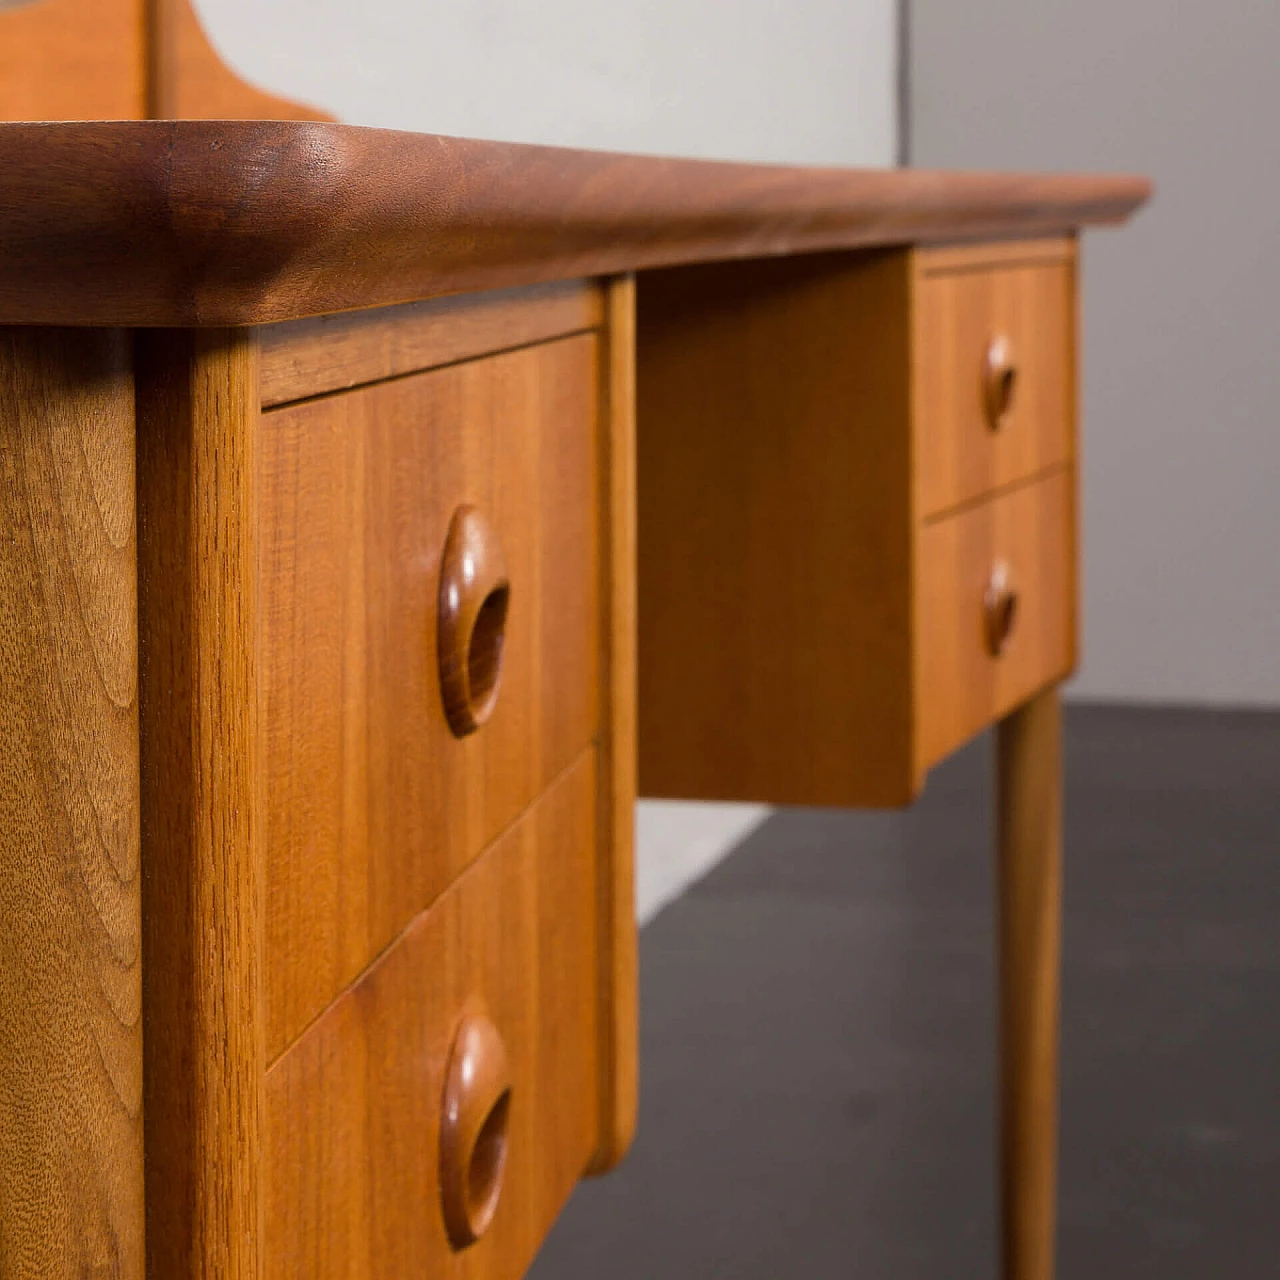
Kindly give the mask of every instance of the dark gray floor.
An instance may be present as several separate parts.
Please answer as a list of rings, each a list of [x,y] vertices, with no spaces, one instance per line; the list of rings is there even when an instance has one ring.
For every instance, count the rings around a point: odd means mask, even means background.
[[[983,739],[935,774],[920,805],[901,815],[783,811],[642,933],[642,1096],[639,1140],[620,1172],[579,1189],[532,1272],[534,1280],[836,1280],[961,1280],[994,1276],[993,1035],[989,785],[990,740]],[[1280,715],[1085,709],[1069,712],[1060,1270],[1063,1280],[1280,1277]]]

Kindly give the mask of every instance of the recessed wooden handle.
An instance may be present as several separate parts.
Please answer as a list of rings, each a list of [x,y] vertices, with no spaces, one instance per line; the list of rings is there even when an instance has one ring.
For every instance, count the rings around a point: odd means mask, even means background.
[[[441,564],[438,609],[438,662],[444,712],[454,734],[460,738],[477,730],[492,714],[499,693],[510,588],[505,562],[494,530],[474,506],[461,506],[455,513],[449,527]]]
[[[986,641],[989,652],[997,657],[1003,653],[1010,642],[1016,624],[1018,604],[1018,592],[1013,583],[1012,571],[1007,562],[1000,560],[993,566],[984,595],[984,606]]]
[[[494,1024],[481,1014],[464,1017],[455,1036],[446,1073],[440,1133],[440,1189],[442,1209],[449,1241],[457,1251],[477,1241],[491,1224],[500,1199],[508,1149],[509,1114],[512,1089],[505,1046]]]
[[[994,430],[998,430],[1003,424],[1013,405],[1018,377],[1017,365],[1011,342],[1005,334],[997,334],[989,340],[984,361],[984,400],[988,424]]]

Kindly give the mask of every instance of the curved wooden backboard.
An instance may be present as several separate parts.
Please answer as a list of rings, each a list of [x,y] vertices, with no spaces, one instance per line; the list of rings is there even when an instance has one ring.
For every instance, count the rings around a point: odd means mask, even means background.
[[[332,116],[318,110],[278,98],[245,82],[225,65],[209,39],[189,0],[147,0],[151,57],[149,117],[171,119],[233,119],[332,120]]]
[[[243,81],[223,63],[207,36],[189,0],[0,0],[0,120],[93,120],[159,118],[196,119],[331,119],[326,113],[280,99]]]
[[[146,59],[144,45],[144,0],[34,0],[25,4],[0,3],[0,120],[136,119],[146,115]]]

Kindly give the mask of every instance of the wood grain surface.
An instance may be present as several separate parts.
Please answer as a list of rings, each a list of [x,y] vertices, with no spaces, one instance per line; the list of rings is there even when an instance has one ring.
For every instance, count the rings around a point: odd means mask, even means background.
[[[146,115],[146,70],[144,19],[144,0],[35,0],[15,8],[0,8],[0,121],[93,120],[138,120]]]
[[[312,1276],[367,1280],[414,1276],[512,1280],[524,1274],[539,1243],[593,1152],[597,1130],[595,958],[596,850],[594,751],[587,751],[521,821],[498,841],[429,911],[417,917],[357,985],[332,1006],[271,1069],[266,1080],[267,1220],[266,1280]],[[449,1244],[439,1196],[439,1137],[446,1065],[455,1030],[469,1012],[491,1020],[505,1044],[511,1078],[505,1182],[491,1226],[478,1242],[458,1253]]]
[[[920,536],[917,603],[919,671],[917,706],[920,766],[926,769],[1049,683],[1063,680],[1074,668],[1077,658],[1075,616],[1074,475],[1062,468],[1047,477],[926,525]],[[993,657],[987,643],[984,597],[994,566],[1007,563],[1018,598],[1013,630],[1002,654]]]
[[[264,685],[267,744],[267,1036],[272,1061],[595,737],[599,724],[598,337],[585,334],[267,413],[262,457]],[[488,723],[462,740],[452,734],[442,708],[437,656],[437,592],[445,535],[456,509],[467,503],[484,515],[503,551],[510,588],[500,692]]]
[[[635,908],[635,805],[637,786],[636,411],[636,319],[634,278],[620,276],[607,284],[607,326],[601,347],[602,379],[600,497],[603,581],[601,591],[601,730],[599,740],[598,860],[599,1064],[600,1131],[590,1172],[603,1173],[618,1163],[629,1148],[636,1127],[638,1100],[638,947]]]
[[[1053,1280],[1055,1249],[1063,803],[1061,706],[1057,689],[1049,687],[999,723],[997,743],[999,972],[1000,1010],[1002,1276],[1006,1280]]]
[[[366,311],[339,314],[266,326],[260,330],[263,400],[270,406],[523,346],[602,326],[602,296],[599,287],[584,281],[567,281],[518,289],[459,296]]]
[[[1034,238],[960,242],[946,245],[933,245],[920,251],[917,261],[921,271],[927,273],[984,272],[1001,269],[1034,266],[1068,265],[1076,258],[1076,246],[1073,236],[1046,234]]]
[[[260,743],[257,494],[259,399],[255,346],[250,335],[213,332],[140,334],[137,345],[139,565],[144,958],[147,1136],[146,1178],[147,1273],[151,1280],[257,1280],[261,1251],[260,1098],[264,1065],[261,991],[263,778]]]
[[[919,407],[916,458],[917,508],[926,518],[1069,460],[1074,451],[1075,265],[1072,241],[1050,242],[1059,253],[1036,257],[1037,245],[1024,247],[1024,255],[993,266],[985,246],[917,253],[918,279],[915,298],[916,402]],[[996,428],[991,424],[984,402],[983,363],[988,344],[997,336],[1008,341],[1016,377],[1011,406]]]
[[[829,805],[906,803],[917,787],[913,732],[913,549],[910,370],[911,254],[898,252],[719,265],[646,275],[638,281],[639,729],[640,790],[643,795]]]
[[[0,125],[0,322],[234,327],[430,297],[714,259],[762,257],[861,246],[1030,235],[1123,220],[1149,196],[1150,184],[1139,178],[800,168],[661,159],[380,131],[313,122],[126,122]]]
[[[132,367],[127,335],[118,332],[0,331],[0,827],[0,1275],[9,1280],[141,1279],[143,1272],[143,1136],[136,581]]]

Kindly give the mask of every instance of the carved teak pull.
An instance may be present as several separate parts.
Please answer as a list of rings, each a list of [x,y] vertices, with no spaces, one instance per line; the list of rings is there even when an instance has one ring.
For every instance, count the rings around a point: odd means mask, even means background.
[[[992,430],[1000,429],[1012,408],[1015,396],[1018,378],[1017,364],[1011,342],[1005,334],[995,334],[988,343],[983,367],[984,406],[988,424]]]
[[[494,530],[476,508],[464,505],[455,512],[448,531],[441,564],[438,606],[438,665],[444,711],[453,733],[460,738],[477,730],[492,714],[500,689],[504,641],[510,589],[504,558]]]
[[[457,1251],[477,1241],[490,1226],[500,1199],[508,1150],[509,1113],[512,1089],[507,1054],[501,1036],[491,1021],[482,1015],[472,1014],[463,1019],[455,1036],[446,1073],[440,1132],[440,1185],[441,1205],[449,1240]]]
[[[987,647],[992,656],[998,657],[1005,651],[1011,639],[1017,619],[1018,592],[1013,583],[1012,571],[1007,561],[999,560],[993,566],[984,595],[984,606],[985,628]]]

